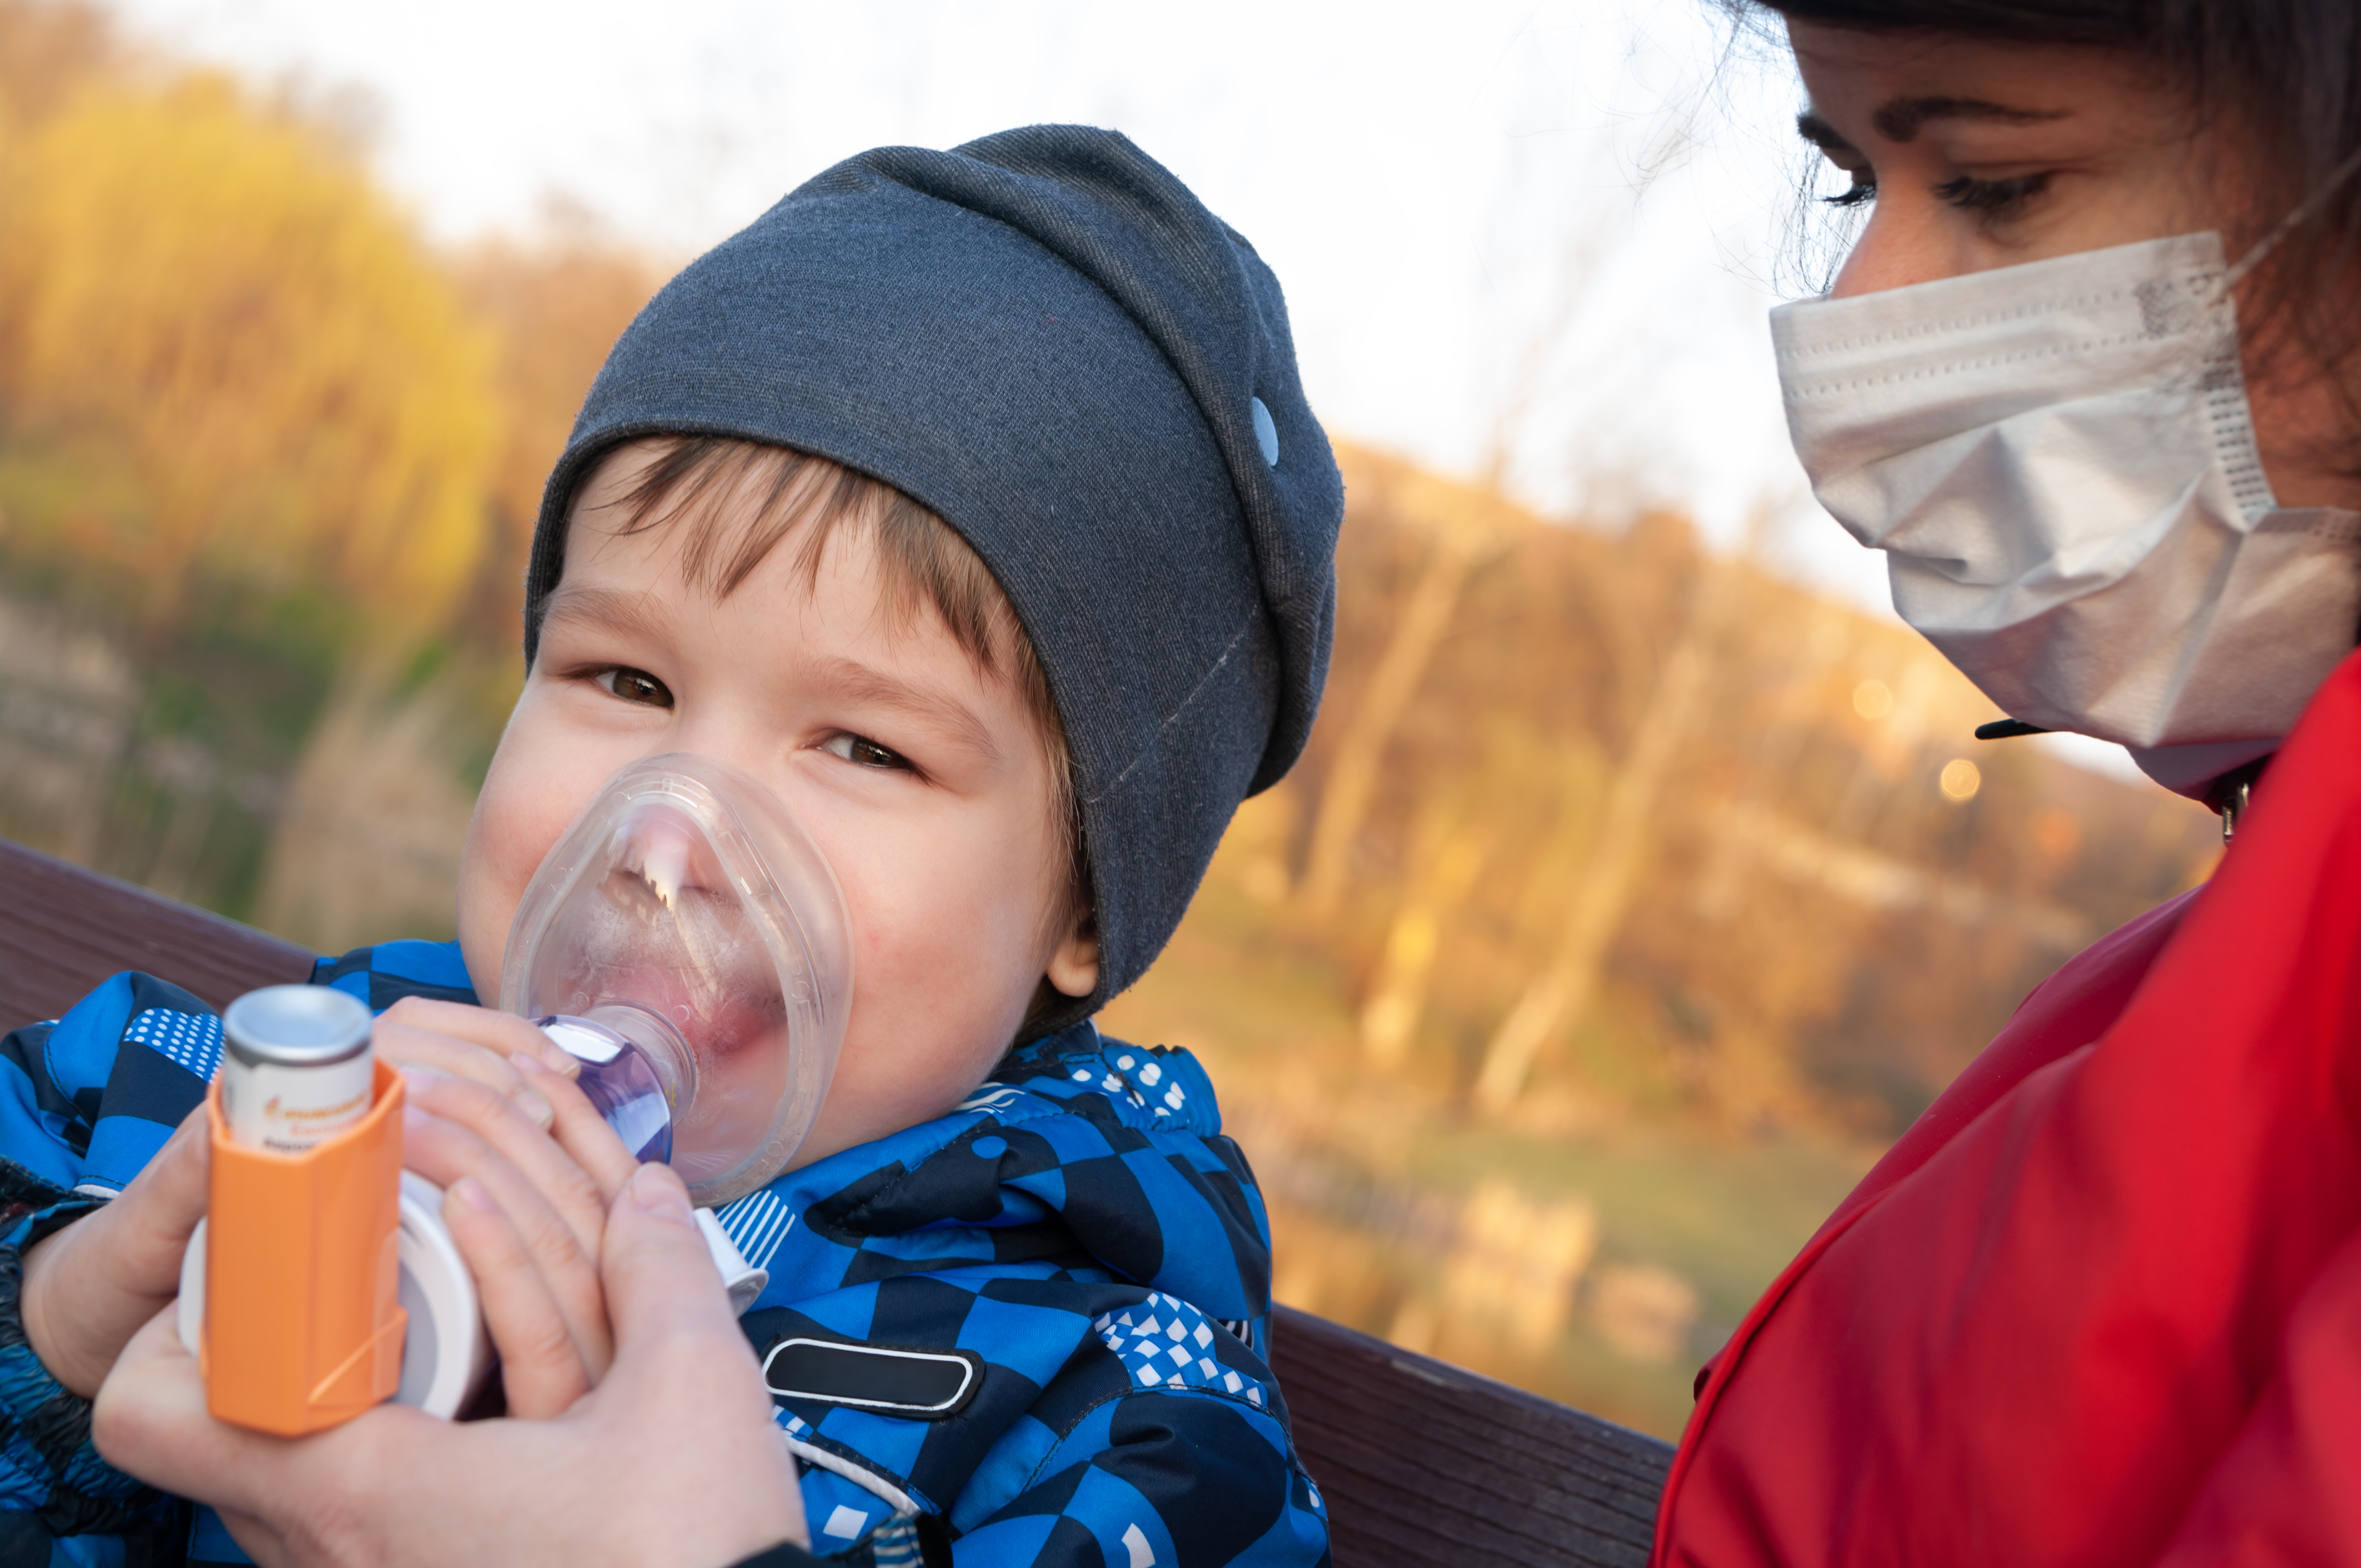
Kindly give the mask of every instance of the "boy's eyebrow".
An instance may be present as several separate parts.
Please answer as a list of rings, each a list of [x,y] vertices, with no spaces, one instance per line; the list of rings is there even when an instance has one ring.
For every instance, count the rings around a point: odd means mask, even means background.
[[[566,622],[612,630],[649,639],[661,637],[664,623],[648,609],[642,598],[609,589],[561,583],[544,603],[543,624]]]
[[[952,743],[973,751],[995,766],[1005,759],[1002,749],[989,727],[967,707],[950,696],[928,691],[859,662],[839,656],[819,661],[815,671],[820,682],[834,687],[842,698],[886,708],[942,728]]]

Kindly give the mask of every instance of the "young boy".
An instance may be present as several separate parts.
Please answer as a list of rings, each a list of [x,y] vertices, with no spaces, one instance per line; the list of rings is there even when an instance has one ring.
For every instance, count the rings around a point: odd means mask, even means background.
[[[775,790],[832,862],[851,913],[856,986],[840,1070],[796,1168],[719,1214],[771,1285],[742,1321],[770,1379],[817,1552],[855,1563],[1308,1564],[1326,1559],[1323,1505],[1293,1453],[1267,1351],[1268,1231],[1254,1180],[1188,1055],[1103,1039],[1088,1017],[1144,970],[1171,934],[1236,803],[1281,776],[1302,748],[1325,674],[1342,483],[1298,383],[1279,285],[1251,249],[1161,168],[1112,132],[1033,126],[944,152],[880,148],[822,174],[669,284],[616,345],[549,484],[526,591],[527,683],[483,791],[463,869],[457,944],[396,943],[322,964],[315,979],[401,1011],[380,1031],[390,1053],[443,1065],[520,1025],[451,1005],[494,997],[511,916],[539,860],[601,781],[632,758],[684,750],[725,759]],[[112,981],[60,1022],[12,1035],[0,1135],[15,1227],[0,1255],[0,1287],[27,1254],[21,1332],[15,1290],[0,1288],[0,1399],[21,1423],[0,1457],[14,1528],[60,1539],[73,1562],[170,1546],[187,1512],[104,1466],[87,1444],[86,1387],[121,1345],[99,1280],[157,1266],[90,1245],[75,1266],[46,1261],[95,1195],[121,1189],[198,1097],[218,1051],[218,1025],[187,994],[141,975]],[[567,1202],[548,1140],[502,1170],[542,1170],[493,1194],[522,1235]],[[198,1521],[193,1558],[243,1560],[210,1516]],[[561,1314],[588,1345],[598,1312],[557,1287]]]

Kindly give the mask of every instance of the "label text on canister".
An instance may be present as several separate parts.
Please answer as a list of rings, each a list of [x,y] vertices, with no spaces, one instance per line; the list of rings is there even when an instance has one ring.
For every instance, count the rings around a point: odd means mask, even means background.
[[[241,1145],[286,1154],[308,1150],[362,1121],[373,1104],[372,1017],[361,1001],[331,988],[291,984],[262,988],[236,999],[224,1014],[225,1050],[220,1069],[222,1109],[231,1136]]]
[[[225,1052],[222,1067],[223,1108],[233,1137],[242,1145],[291,1153],[307,1149],[363,1118],[373,1102],[373,1054],[366,1051],[339,1062],[295,1067],[268,1062],[246,1063]]]

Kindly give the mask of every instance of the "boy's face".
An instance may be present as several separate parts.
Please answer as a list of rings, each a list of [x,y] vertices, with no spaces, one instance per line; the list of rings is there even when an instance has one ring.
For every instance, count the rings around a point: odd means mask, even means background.
[[[1070,872],[1039,725],[1004,658],[983,673],[928,608],[898,625],[887,614],[866,532],[840,527],[829,542],[813,587],[796,565],[796,536],[780,543],[733,593],[719,600],[685,580],[680,560],[691,517],[620,537],[605,521],[650,458],[636,445],[609,456],[577,497],[561,584],[550,600],[535,662],[493,761],[474,815],[460,877],[459,940],[479,997],[495,1001],[511,920],[540,861],[599,784],[629,761],[687,751],[730,762],[772,787],[830,861],[850,912],[855,987],[840,1067],[799,1165],[946,1113],[979,1083],[1015,1036],[1044,976],[1067,994],[1085,994],[1096,984],[1096,946],[1077,919],[1061,930],[1051,920],[1067,905]]]

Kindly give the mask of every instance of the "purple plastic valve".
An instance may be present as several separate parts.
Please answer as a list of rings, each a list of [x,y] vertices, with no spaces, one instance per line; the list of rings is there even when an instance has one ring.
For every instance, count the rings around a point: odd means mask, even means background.
[[[577,1083],[638,1160],[669,1162],[673,1145],[673,1098],[651,1052],[609,1024],[588,1016],[551,1015],[535,1020],[536,1025],[582,1064]]]

